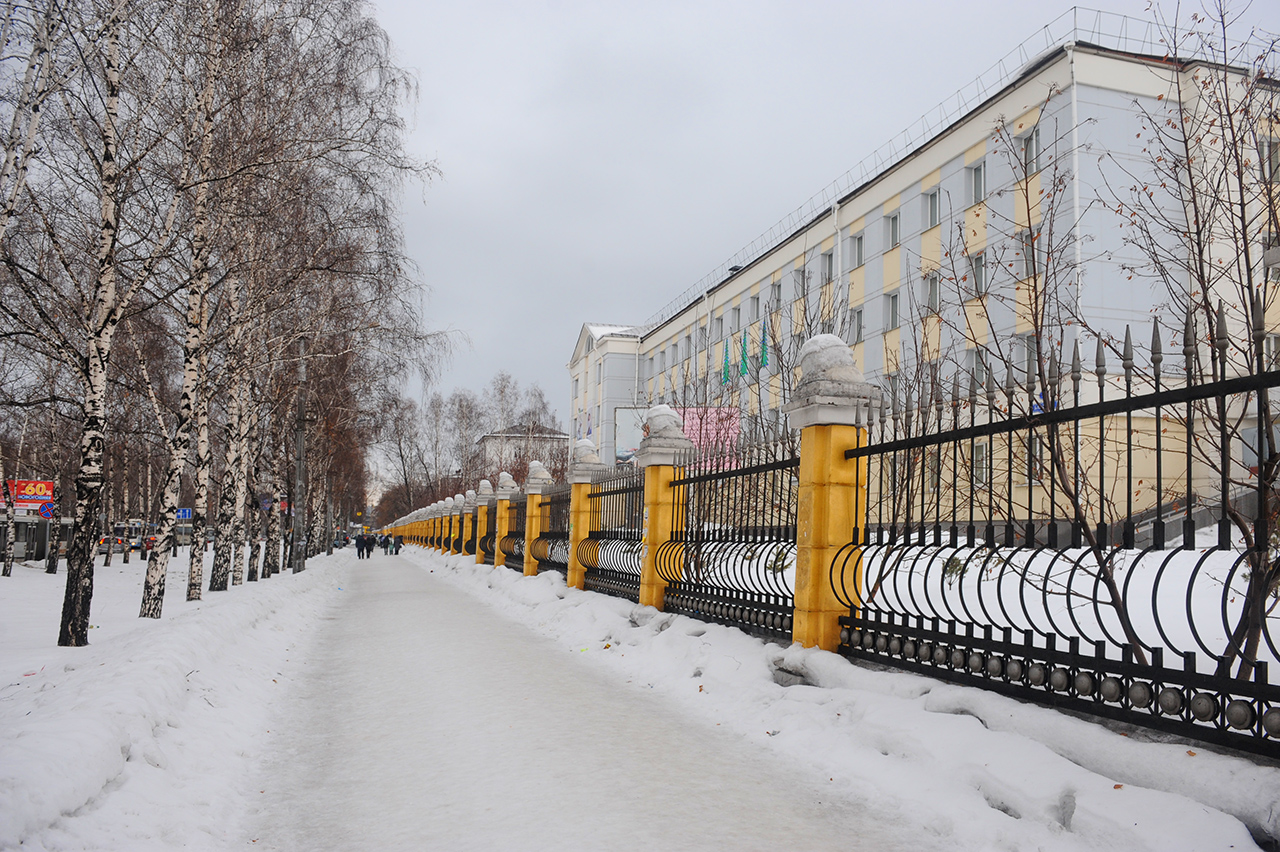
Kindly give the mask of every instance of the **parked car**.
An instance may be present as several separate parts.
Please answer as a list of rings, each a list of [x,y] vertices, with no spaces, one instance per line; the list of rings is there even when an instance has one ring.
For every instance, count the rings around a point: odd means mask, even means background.
[[[97,552],[100,554],[107,554],[109,542],[114,542],[114,552],[119,553],[124,553],[125,542],[124,538],[119,536],[102,536],[99,541]]]

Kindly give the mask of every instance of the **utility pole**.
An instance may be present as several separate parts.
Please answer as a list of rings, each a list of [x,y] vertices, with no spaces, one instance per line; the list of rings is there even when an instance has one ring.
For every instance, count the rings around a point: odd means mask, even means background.
[[[304,496],[305,458],[304,450],[306,406],[306,367],[305,363],[307,342],[305,336],[299,340],[300,356],[295,445],[296,461],[294,498],[291,506],[292,516],[292,552],[293,558],[292,573],[298,573],[305,569],[306,550],[304,512],[306,501]]]

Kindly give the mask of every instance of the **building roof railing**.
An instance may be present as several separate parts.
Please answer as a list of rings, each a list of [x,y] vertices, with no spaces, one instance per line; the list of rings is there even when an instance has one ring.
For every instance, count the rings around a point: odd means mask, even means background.
[[[768,251],[775,248],[854,190],[895,166],[926,142],[1015,80],[1051,52],[1069,43],[1079,43],[1133,54],[1223,61],[1224,57],[1207,55],[1201,39],[1189,38],[1170,51],[1166,39],[1169,28],[1154,20],[1138,20],[1122,14],[1074,6],[1004,55],[978,77],[952,94],[874,151],[670,301],[638,327],[642,337],[688,308],[701,296]],[[1250,33],[1246,41],[1227,47],[1234,55],[1225,57],[1230,62],[1241,58],[1239,49],[1256,45],[1263,51],[1270,46]],[[1179,31],[1179,35],[1192,36],[1196,33]]]

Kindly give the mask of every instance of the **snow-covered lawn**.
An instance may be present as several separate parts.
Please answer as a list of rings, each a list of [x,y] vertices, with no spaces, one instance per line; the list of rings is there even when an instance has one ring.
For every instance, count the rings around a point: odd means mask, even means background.
[[[875,818],[877,837],[931,838],[938,849],[1098,849],[1204,850],[1254,847],[1250,836],[1280,839],[1280,770],[1187,743],[1159,742],[1141,731],[1124,736],[1093,723],[987,693],[906,674],[857,668],[834,654],[765,644],[737,631],[570,589],[556,573],[532,578],[406,547],[402,564],[417,566],[430,581],[454,584],[498,614],[550,639],[551,647],[615,685],[617,692],[656,700],[695,737],[729,730],[744,750],[757,750]],[[285,574],[187,604],[183,571],[171,570],[163,620],[139,620],[142,565],[114,566],[98,572],[90,648],[59,649],[55,645],[64,579],[21,564],[0,587],[0,848],[114,850],[251,848],[262,806],[252,786],[280,743],[274,736],[318,636],[330,625],[350,573],[363,565],[349,552],[312,560],[304,574]],[[608,818],[563,804],[534,778],[528,789],[575,820]],[[715,779],[691,779],[704,797]],[[422,648],[423,655],[449,653],[447,648]],[[605,765],[599,785],[611,785]],[[692,837],[688,849],[708,848]],[[460,836],[454,848],[473,848]]]
[[[0,580],[0,848],[101,850],[221,849],[240,845],[242,820],[250,803],[245,777],[268,741],[268,719],[298,642],[310,638],[342,575],[338,560],[312,560],[317,569],[236,587],[192,603],[185,602],[187,553],[170,562],[163,619],[138,619],[144,563],[136,558],[125,567],[116,553],[111,567],[96,569],[90,647],[62,648],[55,646],[66,574],[46,575],[41,565],[17,564],[12,577]]]

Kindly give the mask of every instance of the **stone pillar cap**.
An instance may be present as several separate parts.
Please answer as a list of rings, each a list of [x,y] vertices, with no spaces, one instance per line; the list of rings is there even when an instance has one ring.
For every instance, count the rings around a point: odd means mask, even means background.
[[[878,400],[878,391],[867,382],[855,362],[849,346],[837,335],[823,334],[809,339],[801,348],[799,354],[801,378],[793,392],[791,401],[782,408],[794,429],[814,425],[846,425],[865,426],[869,420],[869,408],[873,400]]]
[[[486,498],[494,496],[494,490],[491,483],[488,479],[482,479],[478,486],[477,493],[477,497],[482,498]]]
[[[540,461],[535,460],[530,463],[526,480],[525,488],[527,495],[540,494],[543,488],[553,483],[554,479],[546,468]]]
[[[679,414],[669,405],[661,404],[650,407],[645,415],[643,437],[635,457],[635,463],[641,468],[653,465],[669,465],[674,464],[676,456],[694,449],[694,443],[682,432],[683,422]]]
[[[569,477],[570,483],[589,483],[596,474],[607,470],[607,466],[602,463],[594,443],[589,439],[579,439],[574,446],[572,462]]]
[[[506,472],[501,472],[498,478],[497,495],[499,499],[508,499],[519,493],[519,487],[512,476]]]

